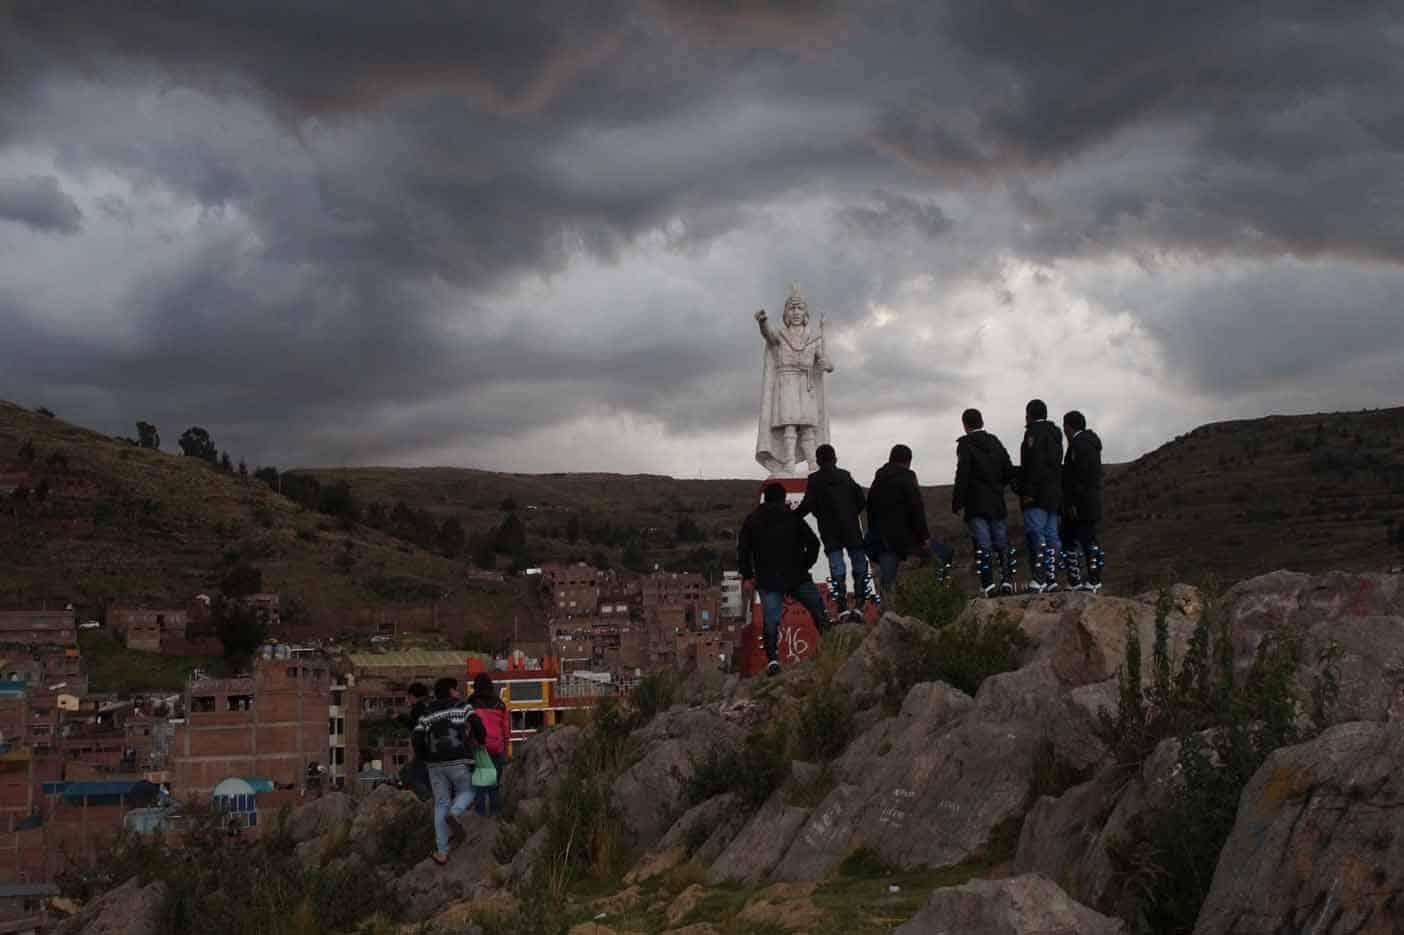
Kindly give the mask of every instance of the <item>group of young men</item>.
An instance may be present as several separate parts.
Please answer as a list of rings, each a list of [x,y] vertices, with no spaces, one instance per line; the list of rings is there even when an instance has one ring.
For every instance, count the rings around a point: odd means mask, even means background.
[[[760,596],[768,674],[779,673],[778,637],[785,596],[796,598],[810,612],[821,632],[831,625],[824,602],[809,573],[822,548],[828,560],[830,591],[842,619],[861,619],[865,603],[878,604],[895,584],[902,561],[910,557],[935,558],[947,567],[953,550],[930,535],[909,446],[896,444],[866,493],[838,463],[833,445],[823,444],[816,449],[817,470],[809,475],[803,501],[793,510],[787,506],[784,486],[777,481],[765,485],[762,504],[746,518],[738,537],[738,563],[741,576]],[[1025,406],[1026,428],[1017,469],[999,439],[984,429],[982,413],[970,408],[961,415],[965,435],[959,440],[952,508],[966,523],[983,596],[1016,593],[1017,550],[1009,544],[1005,490],[1011,487],[1019,499],[1031,566],[1030,592],[1058,590],[1060,568],[1066,571],[1068,585],[1075,590],[1101,591],[1104,554],[1097,537],[1102,513],[1101,441],[1076,409],[1064,415],[1062,431],[1048,419],[1046,403],[1035,398]],[[849,607],[845,584],[850,565],[854,584],[853,605]],[[871,590],[870,563],[876,563],[879,591]],[[811,513],[817,518],[818,538],[803,519]],[[863,529],[860,516],[867,511],[867,529]]]
[[[1026,427],[1017,470],[999,439],[984,429],[981,412],[969,408],[961,415],[965,434],[957,444],[957,468],[952,501],[952,511],[963,515],[973,545],[975,566],[984,596],[1016,593],[1017,551],[1008,541],[1005,489],[1010,486],[1019,497],[1031,569],[1030,592],[1057,591],[1061,568],[1071,589],[1098,592],[1102,587],[1104,554],[1097,537],[1102,514],[1103,478],[1100,437],[1087,427],[1085,416],[1075,409],[1064,414],[1062,430],[1048,419],[1046,403],[1036,398],[1026,405]],[[994,581],[997,569],[1002,580]]]
[[[412,725],[411,740],[414,758],[406,769],[406,784],[423,797],[432,798],[435,841],[434,861],[441,865],[447,863],[450,848],[466,836],[459,819],[477,801],[479,815],[496,815],[500,809],[498,777],[504,765],[511,728],[509,711],[496,690],[490,676],[482,672],[475,677],[473,692],[466,701],[459,696],[458,680],[448,676],[435,682],[431,698],[421,683],[410,684],[411,711],[401,721]]]

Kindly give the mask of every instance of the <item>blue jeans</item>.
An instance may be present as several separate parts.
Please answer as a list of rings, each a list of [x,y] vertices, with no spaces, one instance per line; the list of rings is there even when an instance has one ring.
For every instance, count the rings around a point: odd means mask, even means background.
[[[495,816],[500,813],[500,788],[502,772],[505,766],[505,754],[490,753],[490,755],[498,776],[498,783],[489,787],[474,787],[477,791],[477,798],[475,804],[475,812],[481,816]]]
[[[475,793],[471,781],[472,763],[465,761],[442,764],[428,763],[429,779],[434,798],[434,815],[433,820],[437,852],[441,854],[448,854],[450,834],[446,818],[451,814],[455,819],[464,814],[473,803]]]
[[[1005,519],[990,519],[985,517],[977,516],[967,520],[967,527],[972,540],[975,546],[988,552],[1006,552],[1008,548],[1007,523]]]
[[[790,591],[774,591],[760,590],[759,594],[763,615],[763,635],[765,651],[769,661],[778,660],[778,634],[784,606],[784,599],[788,594],[796,598],[811,613],[817,627],[824,625],[826,613],[819,590],[812,581],[807,581]]]
[[[862,547],[848,549],[847,554],[851,564],[853,575],[853,594],[861,597],[866,591],[868,559]],[[845,550],[841,548],[827,553],[831,577],[842,585],[846,577]]]
[[[880,551],[878,556],[879,572],[879,583],[882,591],[885,596],[894,588],[902,558],[898,553],[888,550]]]
[[[1023,510],[1023,517],[1026,537],[1030,555],[1030,561],[1036,567],[1045,547],[1050,547],[1056,551],[1061,551],[1061,542],[1059,532],[1059,514],[1055,511],[1050,511],[1035,507],[1030,507]]]

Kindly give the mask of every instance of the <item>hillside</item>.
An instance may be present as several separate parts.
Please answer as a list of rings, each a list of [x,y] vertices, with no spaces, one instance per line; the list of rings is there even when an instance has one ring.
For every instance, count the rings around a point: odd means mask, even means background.
[[[976,935],[1168,935],[1270,932],[1395,935],[1403,924],[1404,842],[1398,833],[1399,765],[1404,749],[1395,663],[1404,651],[1404,575],[1312,576],[1278,572],[1240,583],[1215,601],[1184,584],[1134,598],[1065,594],[968,601],[911,575],[878,624],[844,624],[825,634],[813,659],[788,663],[779,676],[744,679],[706,668],[644,680],[626,703],[602,705],[589,721],[550,728],[515,747],[502,775],[505,812],[494,820],[464,814],[461,841],[434,864],[430,805],[391,785],[307,797],[300,808],[259,822],[256,841],[229,836],[192,815],[182,850],[159,838],[121,837],[90,867],[62,878],[65,894],[85,903],[58,935],[106,932],[230,935],[267,931],[520,935],[919,935],[942,932]]]
[[[224,574],[243,561],[262,569],[265,588],[281,593],[296,632],[332,634],[370,623],[377,612],[399,619],[420,619],[456,640],[466,628],[509,633],[516,615],[524,628],[540,621],[534,590],[524,581],[467,581],[463,565],[362,526],[343,524],[298,506],[250,477],[219,471],[199,460],[142,448],[0,401],[0,482],[23,489],[0,500],[0,606],[34,606],[42,602],[72,602],[82,614],[98,615],[109,603],[173,604],[216,587]]]
[[[1113,588],[1127,590],[1177,579],[1218,584],[1285,566],[1306,570],[1383,570],[1400,563],[1404,517],[1404,408],[1361,412],[1277,417],[1205,425],[1126,465],[1109,467],[1104,542],[1109,554],[1108,581]],[[623,560],[628,542],[637,541],[642,564],[695,568],[734,567],[734,533],[756,499],[759,480],[675,480],[667,477],[590,474],[522,475],[446,468],[394,469],[308,470],[325,485],[345,481],[362,504],[403,502],[441,517],[458,515],[470,537],[488,535],[504,518],[503,502],[511,500],[524,523],[533,560]],[[964,527],[949,511],[950,485],[924,487],[931,528],[957,546],[961,572],[969,559]],[[1017,524],[1017,502],[1009,497],[1011,519]],[[701,537],[680,540],[679,529]],[[572,542],[569,534],[574,522],[580,530]]]

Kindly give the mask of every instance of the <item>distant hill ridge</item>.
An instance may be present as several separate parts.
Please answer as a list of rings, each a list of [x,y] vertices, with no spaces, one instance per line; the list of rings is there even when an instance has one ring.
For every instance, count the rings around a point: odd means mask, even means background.
[[[313,478],[322,490],[341,484],[354,502],[352,514],[327,516],[299,507],[253,480],[215,471],[196,460],[148,450],[0,402],[0,476],[30,470],[90,493],[30,525],[12,514],[0,521],[0,601],[77,595],[79,599],[167,599],[210,584],[231,561],[246,558],[264,567],[271,586],[297,595],[319,614],[362,604],[392,606],[417,592],[414,581],[440,588],[474,620],[537,613],[531,593],[464,579],[472,562],[589,561],[642,570],[657,568],[715,573],[734,564],[734,534],[756,499],[756,479],[705,480],[605,473],[518,474],[449,467],[297,469],[282,475],[288,486]],[[1108,472],[1105,539],[1110,587],[1126,591],[1169,580],[1226,582],[1285,566],[1308,571],[1389,569],[1404,559],[1404,408],[1227,421],[1203,426]],[[925,487],[932,530],[958,546],[958,572],[965,574],[968,554],[962,523],[949,512],[949,485]],[[509,515],[525,534],[521,541],[497,542]],[[57,449],[68,458],[63,478],[42,463]],[[461,524],[461,540],[441,540],[442,524],[453,517]],[[18,457],[26,441],[36,447],[41,471]],[[1017,526],[1017,505],[1010,497],[1011,523]]]

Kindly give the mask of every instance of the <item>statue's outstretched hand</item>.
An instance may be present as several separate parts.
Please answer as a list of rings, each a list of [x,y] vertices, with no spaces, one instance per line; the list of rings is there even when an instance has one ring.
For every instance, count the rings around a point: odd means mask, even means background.
[[[754,316],[755,320],[759,323],[765,323],[767,319],[767,315],[764,309],[757,311]]]

